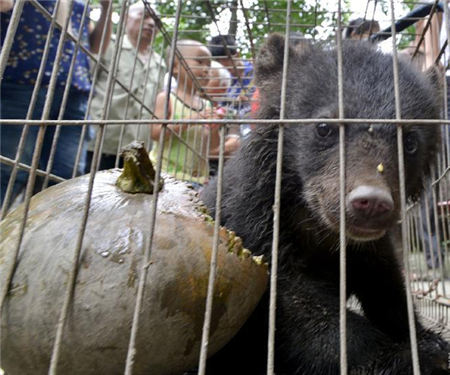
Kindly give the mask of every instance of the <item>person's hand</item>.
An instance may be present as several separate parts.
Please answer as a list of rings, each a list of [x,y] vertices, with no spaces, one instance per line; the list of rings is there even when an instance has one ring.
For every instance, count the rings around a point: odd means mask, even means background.
[[[186,119],[190,120],[194,120],[198,119],[201,120],[208,119],[206,112],[207,111],[196,112],[198,111],[192,111],[190,114]]]
[[[241,94],[238,99],[240,101],[244,102],[249,101],[249,97],[245,95]]]
[[[228,110],[224,107],[219,107],[215,108],[215,114],[218,116],[215,118],[219,118],[222,119],[226,117]]]
[[[216,109],[209,108],[199,112],[192,112],[191,117],[190,115],[189,119],[204,119],[202,120],[209,119],[215,119],[222,118],[224,117],[220,117],[216,110]]]
[[[234,152],[239,148],[240,144],[240,140],[239,136],[238,136],[232,135],[234,136],[229,136],[226,138],[224,148],[225,155],[229,155]]]
[[[220,129],[221,124],[213,123],[205,125],[205,126],[211,134],[212,133],[218,133]]]

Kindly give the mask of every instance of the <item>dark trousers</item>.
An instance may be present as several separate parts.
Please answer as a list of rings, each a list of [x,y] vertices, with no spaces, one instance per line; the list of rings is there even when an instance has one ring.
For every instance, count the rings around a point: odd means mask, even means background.
[[[74,168],[77,174],[83,174],[85,169],[87,143],[89,136],[82,140],[82,150],[79,162],[75,167],[75,162],[82,129],[82,126],[62,126],[56,146],[51,173],[66,179],[71,178]],[[0,114],[2,119],[25,119],[29,108],[33,90],[33,86],[22,85],[6,82],[2,82],[0,90]],[[0,125],[1,139],[0,154],[11,159],[15,158],[24,125]],[[83,120],[86,114],[88,94],[71,89],[63,117],[63,120],[73,119],[78,120]],[[32,159],[40,126],[30,126],[28,132],[20,162],[30,166]],[[46,170],[55,132],[57,126],[46,126],[45,133],[38,168]],[[48,118],[53,120],[58,118],[64,91],[64,87],[57,87],[55,93]],[[27,183],[29,172],[20,169],[17,174],[13,188],[12,201],[23,189]],[[47,88],[44,87],[40,89],[31,119],[41,119],[47,92]],[[3,203],[11,173],[12,167],[2,163],[0,167],[1,175],[1,202]]]

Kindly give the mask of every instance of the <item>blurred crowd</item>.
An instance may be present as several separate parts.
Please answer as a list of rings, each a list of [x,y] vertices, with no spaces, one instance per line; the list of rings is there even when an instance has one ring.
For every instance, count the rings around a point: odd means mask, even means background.
[[[41,120],[127,120],[128,124],[118,125],[52,126],[2,125],[1,150],[1,198],[9,206],[19,194],[23,194],[30,178],[35,191],[64,179],[89,172],[96,168],[105,169],[122,166],[120,150],[133,140],[143,141],[151,152],[151,159],[155,162],[161,148],[163,171],[201,187],[216,170],[220,146],[219,137],[219,125],[213,122],[198,124],[194,122],[175,124],[132,124],[129,120],[155,119],[188,120],[240,119],[250,117],[252,96],[254,92],[252,62],[241,58],[234,37],[230,35],[212,37],[207,43],[185,39],[177,40],[172,73],[167,73],[172,50],[157,51],[155,40],[159,31],[157,14],[142,2],[136,2],[126,10],[122,32],[112,33],[112,1],[100,1],[100,16],[96,22],[90,20],[91,8],[82,0],[52,2],[40,0],[36,2],[25,2],[12,42],[0,92],[2,118]],[[230,126],[225,131],[225,155],[229,156],[238,146],[248,126]],[[14,8],[14,1],[4,1],[0,3],[2,48],[6,39]],[[33,176],[29,173],[31,164],[38,174]],[[99,151],[93,166],[96,146]]]
[[[173,51],[170,46],[163,51],[155,48],[161,21],[156,11],[138,0],[125,11],[122,33],[119,28],[112,34],[112,1],[100,1],[99,18],[95,23],[89,17],[91,10],[83,0],[52,2],[38,0],[43,9],[37,9],[34,2],[25,2],[13,41],[0,91],[3,118],[53,120],[122,120],[162,119],[175,120],[171,123],[138,123],[74,126],[17,126],[2,125],[1,150],[1,199],[9,204],[25,189],[30,178],[36,190],[58,181],[54,175],[66,179],[98,169],[122,167],[121,148],[134,140],[143,141],[150,151],[150,158],[155,163],[161,158],[162,170],[180,179],[188,181],[200,188],[217,170],[220,146],[220,125],[213,121],[219,119],[249,119],[241,125],[225,124],[224,155],[229,157],[252,130],[251,119],[257,116],[259,104],[259,93],[253,82],[253,63],[240,55],[240,49],[233,35],[219,35],[202,42],[189,39],[178,40]],[[440,29],[442,18],[434,17],[432,26],[418,51],[409,47],[402,53],[410,54],[424,71],[439,50],[439,39],[435,40],[436,30]],[[342,36],[347,39],[367,39],[381,30],[377,21],[359,18],[350,21]],[[0,1],[2,46],[11,20],[14,1]],[[289,40],[295,48],[302,48],[311,41],[295,31]],[[31,177],[28,169],[13,167],[18,162],[24,165],[33,165],[43,171]],[[420,20],[416,25],[417,37],[410,45],[417,45],[424,26]],[[53,17],[44,17],[43,10]],[[169,72],[172,60],[174,68]]]

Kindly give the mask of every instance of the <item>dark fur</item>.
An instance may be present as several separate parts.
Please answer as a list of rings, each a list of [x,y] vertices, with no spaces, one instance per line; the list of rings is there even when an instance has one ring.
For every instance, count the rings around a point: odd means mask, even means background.
[[[316,124],[285,127],[281,205],[276,332],[276,374],[339,374],[339,234],[337,225],[339,216],[339,133],[336,126],[330,136],[322,139],[316,135]],[[412,374],[404,280],[388,234],[378,239],[365,242],[350,238],[347,248],[347,290],[349,295],[355,295],[362,305],[364,316],[347,311],[348,363],[350,374]],[[225,166],[221,223],[236,232],[253,253],[271,256],[278,125],[259,127]],[[382,220],[373,217],[368,221],[372,227],[390,229],[398,218],[399,200],[396,127],[391,125],[373,125],[373,132],[369,132],[367,123],[346,126],[346,156],[347,194],[358,185],[371,184],[389,190],[394,200],[394,212]],[[352,42],[343,46],[343,61],[345,118],[395,118],[392,58],[376,51],[368,44]],[[286,117],[291,118],[336,118],[338,114],[337,59],[335,51],[310,46],[300,51],[291,49],[289,59]],[[268,295],[265,296],[252,316],[235,339],[209,362],[210,374],[254,374],[265,373],[266,364]],[[261,89],[261,118],[279,119],[284,42],[280,35],[272,35],[261,50],[256,65],[257,82]],[[402,118],[439,118],[438,94],[432,81],[414,69],[406,62],[401,62],[399,68]],[[418,146],[413,154],[405,152],[407,196],[415,196],[422,190],[422,180],[435,156],[439,132],[432,125],[404,127],[404,137]],[[422,374],[447,373],[447,342],[417,325]],[[216,180],[202,192],[202,198],[214,214],[216,195]],[[361,219],[348,212],[347,225],[357,224]],[[382,174],[375,169],[382,162],[385,170]]]

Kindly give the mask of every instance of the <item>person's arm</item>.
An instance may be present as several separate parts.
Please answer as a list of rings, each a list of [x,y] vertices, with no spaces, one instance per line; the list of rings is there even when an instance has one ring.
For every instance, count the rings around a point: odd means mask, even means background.
[[[230,155],[238,149],[240,145],[240,137],[235,135],[231,135],[227,137],[225,141],[225,155]]]
[[[224,155],[227,156],[231,155],[240,145],[239,125],[235,126],[233,125],[228,128],[228,133],[225,137],[224,146]],[[209,124],[208,127],[211,135],[210,144],[210,149],[209,156],[214,157],[219,156],[220,150],[220,124]],[[222,112],[214,111],[212,114],[211,118],[223,119],[225,117]]]
[[[110,12],[108,8],[112,5],[112,1],[106,0],[101,0],[101,14],[99,19],[89,36],[90,48],[91,52],[96,54],[99,52],[103,31],[106,23],[106,31],[105,40],[103,44],[102,53],[105,52],[109,44],[111,37],[111,32],[112,28],[111,21],[111,17],[112,11]]]
[[[167,94],[164,90],[157,95],[156,100],[154,113],[157,119],[164,119],[164,111]],[[159,141],[162,128],[162,124],[150,124],[150,132],[152,140]],[[169,100],[169,106],[168,111],[167,118],[171,118],[171,112],[170,97]],[[165,137],[168,138],[170,132],[166,132]]]
[[[164,110],[166,98],[166,92],[164,91],[159,93],[156,99],[155,108],[155,116],[159,119],[165,119]],[[165,135],[165,139],[169,139],[172,133],[179,133],[181,129],[181,131],[186,130],[189,126],[189,124],[170,124],[166,127],[172,131],[166,131]],[[199,119],[206,119],[214,117],[214,111],[209,111],[197,112],[193,111],[190,116],[186,119],[190,120]],[[162,129],[162,124],[150,124],[151,132],[151,138],[156,141],[159,141],[160,134]],[[171,109],[170,98],[169,100],[169,108],[167,116],[167,120],[172,118]],[[209,131],[209,127],[212,125],[207,125],[208,129],[205,131]]]
[[[228,131],[228,133],[225,139],[225,155],[230,155],[234,152],[239,148],[241,142],[240,137],[240,125],[230,125]]]
[[[163,90],[164,86],[164,81],[167,70],[167,68],[163,57],[158,54],[159,55],[156,55],[158,60],[155,61],[157,61],[158,71],[158,90]],[[155,46],[151,47],[154,48],[154,47]]]
[[[210,124],[205,126],[205,131],[209,134],[210,138],[210,142],[209,146],[210,148],[209,155],[212,156],[218,155],[220,150],[220,135],[219,133],[220,129],[220,125],[218,124]]]
[[[12,0],[0,0],[0,12],[6,12],[10,11],[13,7],[14,5],[14,1]]]
[[[225,137],[224,150],[224,155],[227,156],[231,155],[234,152],[239,148],[240,144],[240,137],[234,134],[230,134]],[[215,156],[219,156],[220,150],[220,136],[219,139],[219,144],[215,147],[210,147],[210,151],[209,155],[215,157]]]

